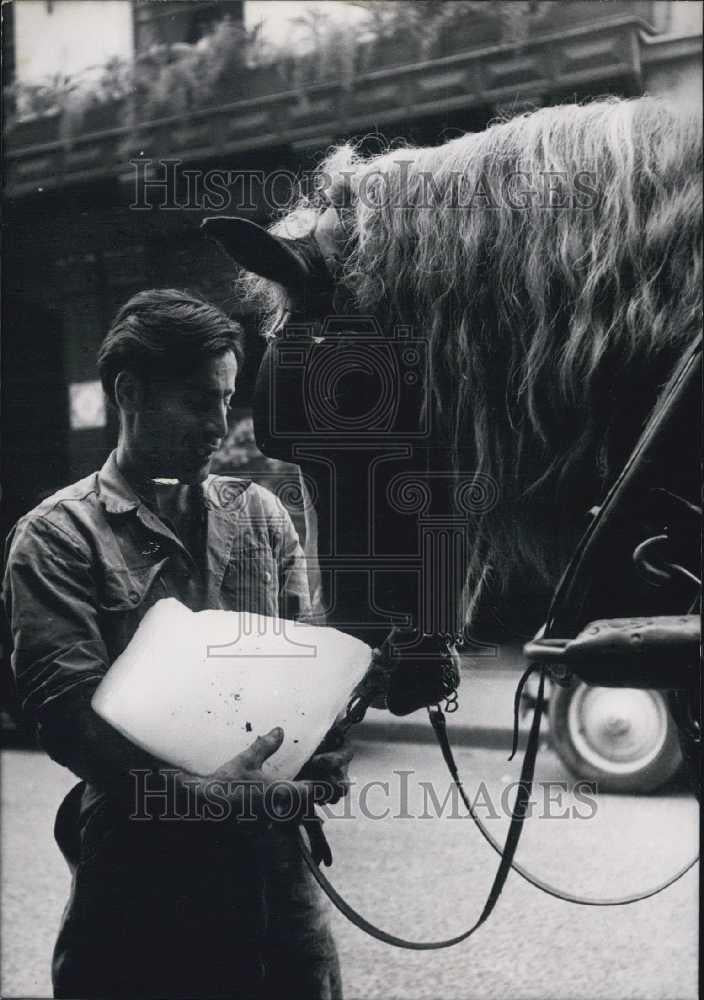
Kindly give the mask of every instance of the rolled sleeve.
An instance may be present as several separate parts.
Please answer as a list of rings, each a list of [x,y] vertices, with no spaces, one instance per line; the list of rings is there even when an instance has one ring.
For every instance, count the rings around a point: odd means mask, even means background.
[[[10,540],[3,589],[3,600],[13,639],[12,665],[23,710],[29,719],[42,725],[61,714],[63,706],[80,693],[86,694],[95,689],[109,667],[106,648],[99,630],[96,594],[89,549],[85,542],[43,518],[35,518],[18,526]]]

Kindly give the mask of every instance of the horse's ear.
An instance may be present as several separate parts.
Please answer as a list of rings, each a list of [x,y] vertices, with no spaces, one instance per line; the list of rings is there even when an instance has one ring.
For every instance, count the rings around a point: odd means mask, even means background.
[[[305,286],[310,277],[309,268],[302,256],[295,250],[289,241],[274,235],[252,221],[243,218],[219,216],[204,219],[200,227],[207,236],[218,242],[231,258],[244,269],[280,284],[289,291],[298,295]]]

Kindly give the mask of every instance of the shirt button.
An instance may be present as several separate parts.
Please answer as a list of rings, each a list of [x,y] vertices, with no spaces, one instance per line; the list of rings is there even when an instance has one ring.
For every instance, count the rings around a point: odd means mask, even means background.
[[[272,576],[271,572],[267,570],[268,571],[264,571],[263,575],[264,579],[266,582],[270,582],[272,578]]]

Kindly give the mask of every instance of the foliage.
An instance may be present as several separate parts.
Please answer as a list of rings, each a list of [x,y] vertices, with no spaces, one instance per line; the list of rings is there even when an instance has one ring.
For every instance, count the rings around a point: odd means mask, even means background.
[[[62,115],[64,132],[78,132],[83,117],[89,109],[123,100],[131,105],[128,113],[131,119],[149,120],[207,106],[218,101],[234,78],[264,60],[259,28],[249,31],[226,16],[194,46],[184,43],[156,45],[139,54],[133,62],[115,56],[102,67],[95,67],[78,76],[55,76],[39,83],[15,84],[7,95],[16,108],[7,125],[11,127],[20,121],[55,113]]]
[[[338,18],[319,9],[309,11],[291,20],[292,29],[296,34],[289,45],[281,49],[276,55],[283,76],[292,87],[300,89],[303,85],[333,79],[348,87],[355,75],[358,34]]]
[[[454,32],[465,35],[468,23],[479,21],[498,26],[499,41],[516,44],[525,40],[532,24],[544,21],[558,0],[514,0],[510,2],[492,3],[485,0],[456,0],[439,3],[433,0],[349,0],[367,13],[369,31],[377,42],[406,37],[411,40],[419,58],[423,59],[431,57],[441,37]]]
[[[136,62],[134,85],[141,115],[146,120],[183,112],[217,103],[233,80],[239,78],[253,64],[253,55],[257,52],[259,30],[248,31],[240,24],[227,17],[216,24],[213,29],[194,45],[155,46]]]
[[[155,45],[132,61],[116,57],[77,78],[60,74],[39,84],[15,84],[6,95],[16,112],[6,117],[9,129],[19,121],[59,113],[61,135],[66,139],[79,132],[86,113],[95,108],[122,102],[122,120],[114,123],[128,126],[233,100],[238,91],[247,91],[243,77],[251,68],[270,67],[278,71],[279,85],[304,92],[307,85],[331,79],[350,87],[355,75],[385,63],[379,48],[388,42],[399,43],[399,61],[429,58],[436,54],[443,37],[466,37],[468,24],[480,22],[496,25],[501,40],[520,45],[533,23],[543,23],[558,0],[513,0],[509,3],[489,3],[484,0],[348,0],[363,15],[349,25],[318,7],[292,20],[292,32],[288,42],[276,49],[265,44],[260,25],[251,30],[226,16],[193,46],[185,43]]]
[[[78,88],[78,81],[66,74],[55,74],[43,82],[23,84],[16,83],[7,88],[5,92],[5,99],[16,108],[15,115],[32,116],[42,116],[55,113],[70,105],[71,95],[75,95]]]
[[[398,61],[425,60],[439,54],[443,38],[455,36],[468,41],[468,26],[479,23],[496,26],[497,41],[520,45],[527,37],[532,26],[544,23],[558,0],[515,0],[505,3],[491,3],[485,0],[366,0],[348,0],[348,5],[363,13],[351,26],[318,7],[291,21],[296,32],[295,43],[279,54],[286,78],[295,87],[332,78],[348,86],[356,74],[385,64],[388,54],[380,58],[380,48],[391,43],[396,44]]]

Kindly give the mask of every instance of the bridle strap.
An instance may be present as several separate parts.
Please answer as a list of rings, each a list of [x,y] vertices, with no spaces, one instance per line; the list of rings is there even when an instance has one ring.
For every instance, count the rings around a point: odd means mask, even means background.
[[[501,860],[485,904],[477,921],[466,931],[452,938],[430,942],[410,941],[394,935],[374,925],[348,904],[319,869],[301,834],[300,847],[303,858],[321,888],[341,913],[360,929],[376,939],[399,948],[414,950],[439,950],[461,943],[479,929],[492,913],[511,869],[523,826],[532,788],[533,778],[540,737],[540,725],[543,709],[545,672],[541,670],[539,688],[513,810],[503,852],[499,849]]]
[[[553,897],[576,905],[605,907],[610,906],[622,906],[641,901],[656,895],[668,888],[680,879],[697,864],[700,856],[696,856],[666,880],[649,889],[623,897],[613,898],[600,898],[582,897],[562,890],[532,874],[522,866],[511,858],[510,866],[520,877],[539,890]],[[434,731],[444,759],[451,777],[471,818],[488,844],[501,856],[505,856],[505,852],[480,819],[464,789],[448,738],[444,716],[440,711],[439,716],[430,715]],[[522,677],[519,689],[522,688],[530,673],[535,667],[531,667]],[[538,697],[542,699],[542,692]]]

